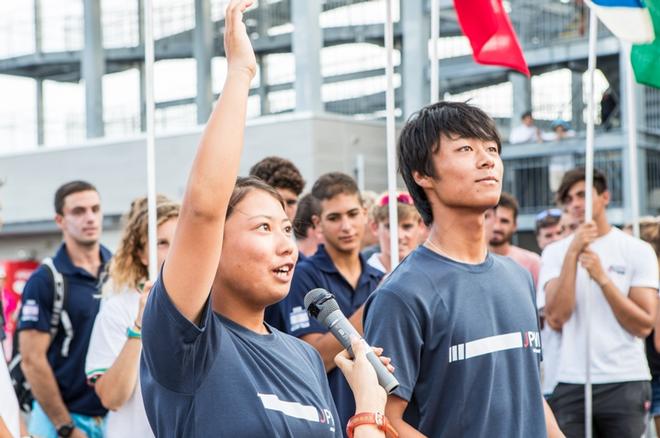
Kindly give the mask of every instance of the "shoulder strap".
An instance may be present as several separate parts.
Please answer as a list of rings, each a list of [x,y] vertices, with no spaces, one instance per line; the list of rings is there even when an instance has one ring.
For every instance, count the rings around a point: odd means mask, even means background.
[[[73,328],[69,317],[64,308],[66,288],[65,287],[65,281],[63,277],[56,268],[52,259],[49,257],[44,259],[42,263],[50,272],[53,278],[54,290],[54,294],[53,305],[50,323],[50,327],[51,343],[58,331],[59,326],[61,321],[65,331],[65,339],[62,346],[62,356],[67,358],[70,343],[73,337]]]

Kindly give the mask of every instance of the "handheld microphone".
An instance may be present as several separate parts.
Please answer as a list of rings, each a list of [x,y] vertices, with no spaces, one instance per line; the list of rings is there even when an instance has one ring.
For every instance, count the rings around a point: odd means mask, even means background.
[[[399,383],[392,373],[390,373],[373,351],[367,344],[341,311],[333,295],[326,290],[321,288],[317,288],[308,292],[304,299],[304,306],[310,316],[315,318],[328,329],[348,352],[353,356],[351,345],[350,336],[352,335],[363,341],[367,347],[367,358],[375,370],[378,379],[378,383],[385,389],[388,394],[398,387]]]

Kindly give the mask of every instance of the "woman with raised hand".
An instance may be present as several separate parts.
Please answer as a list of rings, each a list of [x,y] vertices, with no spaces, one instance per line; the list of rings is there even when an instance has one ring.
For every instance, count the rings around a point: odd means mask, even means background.
[[[141,381],[147,415],[157,437],[342,437],[321,358],[311,346],[264,324],[264,308],[286,297],[298,254],[282,199],[275,189],[254,178],[236,178],[242,150],[248,92],[256,70],[255,56],[241,17],[252,1],[232,0],[226,11],[224,42],[228,65],[225,87],[203,133],[190,173],[172,246],[159,277],[152,288],[143,319],[143,352],[141,364]]]
[[[108,270],[109,278],[103,289],[104,298],[95,321],[88,350],[85,369],[89,383],[93,385],[104,407],[110,410],[107,416],[105,438],[143,437],[154,437],[147,420],[138,379],[139,360],[142,349],[141,340],[142,314],[150,288],[144,286],[148,276],[148,210],[146,198],[138,198],[132,203],[130,212],[126,216],[122,237],[117,251],[110,263]],[[157,259],[160,267],[167,255],[179,215],[179,205],[160,195],[157,200]]]

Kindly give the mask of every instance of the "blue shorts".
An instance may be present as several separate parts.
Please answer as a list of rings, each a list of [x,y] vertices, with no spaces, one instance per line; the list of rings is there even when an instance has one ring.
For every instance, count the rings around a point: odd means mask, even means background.
[[[651,385],[652,389],[651,404],[650,413],[651,417],[660,416],[660,376],[656,376],[652,378]]]
[[[42,438],[57,438],[57,431],[47,415],[40,405],[34,400],[32,411],[30,417],[28,429],[30,434]],[[88,438],[103,438],[105,422],[104,417],[93,417],[72,413],[71,416],[76,428],[80,429],[86,433]]]

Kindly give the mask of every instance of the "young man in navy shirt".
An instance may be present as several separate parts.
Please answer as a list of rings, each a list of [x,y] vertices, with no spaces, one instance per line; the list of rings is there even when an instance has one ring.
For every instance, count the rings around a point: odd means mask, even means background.
[[[304,308],[304,297],[312,288],[324,288],[334,294],[341,310],[361,334],[363,304],[379,283],[383,276],[381,272],[368,265],[359,252],[367,218],[356,183],[353,178],[343,173],[335,172],[323,175],[315,182],[311,194],[319,201],[321,212],[313,221],[325,240],[313,256],[299,262],[295,270],[289,294],[280,304],[287,332],[311,344],[321,355],[327,372],[331,391],[336,404],[342,428],[346,426],[348,419],[355,414],[355,405],[351,391],[344,377],[336,367],[333,359],[343,348],[330,332],[315,320],[309,318]]]
[[[102,214],[99,194],[93,185],[83,181],[74,181],[60,186],[55,195],[55,221],[63,235],[63,242],[53,259],[54,265],[65,281],[65,297],[62,317],[56,337],[51,341],[50,322],[54,299],[54,286],[52,277],[43,265],[30,277],[23,292],[21,316],[18,328],[20,332],[19,342],[22,358],[22,369],[31,387],[35,400],[29,426],[30,434],[42,437],[102,437],[103,417],[106,412],[92,387],[87,385],[84,364],[95,317],[99,309],[98,293],[101,274],[112,254],[99,243],[102,229]],[[70,321],[70,330],[65,329],[67,316]]]
[[[401,384],[388,399],[386,414],[401,436],[458,437],[546,437],[546,423],[550,437],[562,436],[541,394],[539,379],[540,341],[532,276],[510,259],[489,253],[484,228],[485,212],[499,203],[503,173],[500,139],[493,120],[479,109],[465,103],[440,102],[423,108],[407,122],[401,133],[398,146],[399,164],[404,181],[426,225],[432,227],[427,241],[411,253],[390,275],[365,305],[365,333],[368,343],[384,348],[397,366],[395,374]]]

